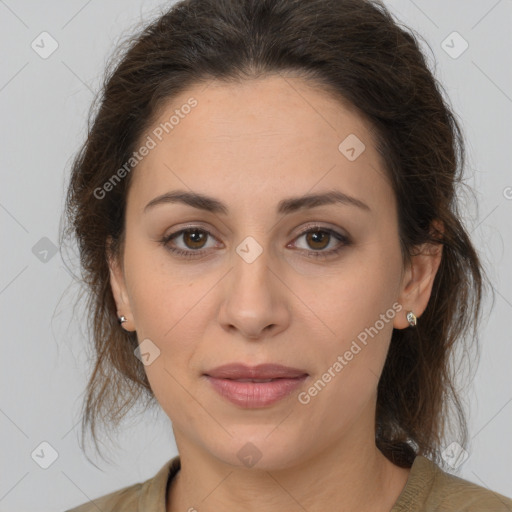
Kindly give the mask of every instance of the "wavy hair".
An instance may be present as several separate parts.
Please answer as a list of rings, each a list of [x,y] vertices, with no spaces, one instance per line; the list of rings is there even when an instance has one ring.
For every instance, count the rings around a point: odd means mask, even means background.
[[[468,339],[476,341],[485,275],[478,255],[463,224],[456,189],[462,185],[465,154],[462,130],[420,48],[419,37],[410,29],[402,26],[379,0],[182,0],[118,45],[108,63],[102,87],[90,112],[87,138],[73,160],[61,238],[73,237],[78,246],[82,280],[86,287],[94,360],[83,406],[82,422],[83,436],[88,428],[97,446],[97,425],[114,428],[143,397],[147,406],[156,402],[141,362],[132,354],[137,346],[136,334],[120,330],[109,279],[107,239],[113,237],[112,253],[118,255],[122,252],[127,191],[131,182],[130,173],[100,200],[95,192],[130,158],[146,129],[150,127],[168,101],[191,86],[208,80],[239,81],[292,71],[353,107],[371,126],[397,200],[400,243],[404,262],[423,243],[443,243],[442,259],[427,307],[415,329],[394,330],[378,388],[375,443],[388,459],[401,467],[410,467],[416,455],[425,455],[438,462],[451,412],[458,424],[458,443],[466,445],[467,431],[464,409],[456,387],[455,350]],[[442,222],[443,234],[433,229],[434,220]]]

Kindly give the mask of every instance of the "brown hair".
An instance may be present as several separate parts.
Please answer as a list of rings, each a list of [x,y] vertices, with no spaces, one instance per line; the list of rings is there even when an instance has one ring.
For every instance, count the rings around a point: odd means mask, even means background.
[[[77,237],[83,279],[89,290],[87,304],[94,347],[94,366],[86,391],[82,420],[83,434],[88,426],[97,447],[96,423],[116,427],[136,403],[146,397],[146,405],[156,403],[141,362],[133,355],[138,342],[135,333],[125,333],[118,325],[115,305],[109,282],[106,240],[113,237],[112,254],[122,254],[126,200],[131,172],[99,200],[95,193],[132,155],[140,138],[169,100],[191,86],[214,79],[227,81],[246,80],[292,70],[351,104],[370,124],[397,197],[401,249],[405,263],[418,245],[441,241],[441,234],[433,229],[432,221],[439,220],[444,227],[442,259],[427,308],[414,328],[393,331],[387,359],[379,382],[376,415],[376,445],[394,463],[408,468],[418,453],[438,461],[451,407],[458,421],[458,443],[466,445],[467,428],[461,400],[456,389],[452,354],[470,331],[475,341],[485,277],[479,258],[460,219],[455,185],[463,185],[464,143],[461,130],[419,48],[418,38],[409,29],[401,27],[382,3],[372,0],[182,0],[121,45],[107,67],[99,108],[91,112],[87,139],[73,162],[66,207],[68,226],[62,233]]]

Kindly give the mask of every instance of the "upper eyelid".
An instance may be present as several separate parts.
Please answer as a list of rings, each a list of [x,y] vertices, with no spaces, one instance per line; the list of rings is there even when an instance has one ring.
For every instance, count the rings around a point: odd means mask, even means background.
[[[321,231],[325,231],[338,238],[339,242],[345,239],[350,240],[350,235],[339,232],[337,229],[329,227],[314,223],[309,223],[297,233],[293,240],[308,233],[308,232],[316,230]],[[181,228],[169,234],[164,236],[164,239],[171,240],[178,237],[183,235],[187,231],[195,229],[207,233],[207,235],[212,237],[219,241],[217,236],[209,229],[198,224],[199,225],[192,225]]]

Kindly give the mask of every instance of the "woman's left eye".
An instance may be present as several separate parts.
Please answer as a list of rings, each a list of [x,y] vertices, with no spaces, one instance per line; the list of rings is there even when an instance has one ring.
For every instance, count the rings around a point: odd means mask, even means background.
[[[326,258],[338,254],[342,249],[351,243],[348,237],[331,229],[318,226],[316,227],[311,227],[299,235],[296,240],[300,239],[304,237],[307,245],[313,249],[303,248],[310,255],[308,256]],[[328,250],[325,250],[328,246],[335,247]]]
[[[315,258],[319,257],[324,258],[332,256],[338,253],[345,247],[351,244],[348,237],[331,229],[318,226],[312,226],[300,234],[293,240],[305,239],[305,243],[311,248],[303,248],[307,255]],[[160,241],[166,248],[174,254],[181,257],[192,258],[202,257],[208,248],[206,242],[210,238],[214,238],[212,234],[206,230],[198,227],[188,228],[169,234]],[[181,239],[184,246],[181,247],[175,242]],[[324,250],[333,245],[333,241],[338,241],[334,248]],[[295,247],[297,244],[290,244]],[[286,247],[290,247],[289,243]]]

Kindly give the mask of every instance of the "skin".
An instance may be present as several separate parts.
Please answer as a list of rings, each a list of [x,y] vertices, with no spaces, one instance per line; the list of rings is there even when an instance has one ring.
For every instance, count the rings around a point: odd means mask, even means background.
[[[137,332],[139,343],[148,337],[160,350],[160,355],[145,369],[156,398],[171,420],[182,467],[169,489],[167,510],[246,511],[389,511],[405,486],[410,470],[393,465],[375,446],[375,412],[378,380],[384,364],[393,329],[410,328],[405,314],[412,309],[419,318],[427,305],[441,257],[441,248],[425,246],[408,267],[403,265],[399,244],[396,200],[372,137],[371,128],[356,111],[296,76],[275,75],[256,80],[228,84],[213,81],[193,87],[168,103],[152,129],[193,96],[199,104],[137,165],[127,199],[125,247],[121,259],[110,258],[111,283],[119,314],[128,318],[123,328]],[[244,410],[215,393],[202,373],[227,362],[243,362],[249,365],[272,362],[307,370],[309,377],[298,391],[269,407]],[[297,400],[297,393],[308,389],[349,347],[358,334],[374,324],[394,303],[403,307],[306,406]],[[275,209],[281,199],[338,189],[367,203],[370,212],[351,205],[330,204],[278,216]],[[228,214],[206,212],[181,203],[158,204],[144,213],[144,207],[157,196],[177,189],[209,195],[227,204]],[[193,225],[210,232],[202,241],[182,235],[169,244],[187,251],[203,251],[201,258],[185,259],[170,252],[160,241],[166,235]],[[312,224],[348,235],[352,241],[333,256],[317,260],[308,253],[334,249],[343,244],[332,236],[319,242],[300,232]],[[337,148],[349,134],[355,134],[367,147],[355,161],[349,161]],[[236,253],[236,248],[248,235],[255,239],[263,251],[251,264]],[[236,454],[249,442],[256,446],[262,456],[252,468],[243,464]]]

